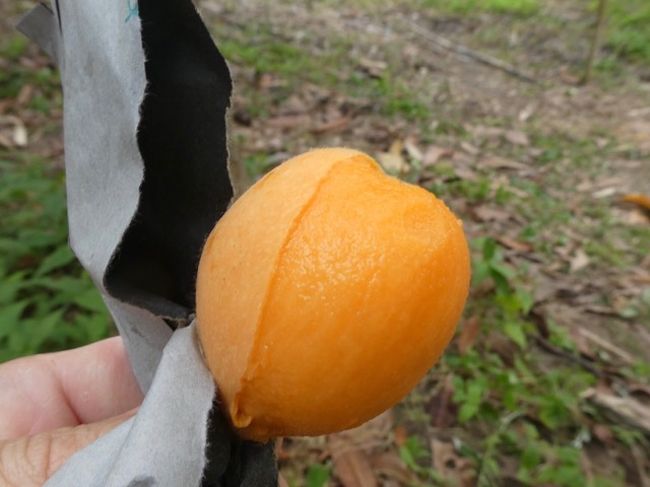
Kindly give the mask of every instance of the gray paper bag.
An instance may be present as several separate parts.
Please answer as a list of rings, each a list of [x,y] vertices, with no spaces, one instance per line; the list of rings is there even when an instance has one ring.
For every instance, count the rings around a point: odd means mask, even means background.
[[[244,442],[234,435],[218,406],[214,383],[200,356],[193,320],[196,269],[204,240],[231,200],[232,190],[227,170],[226,117],[232,84],[227,66],[190,0],[54,0],[52,6],[40,5],[22,20],[19,28],[43,47],[61,69],[64,98],[64,123],[70,243],[77,256],[93,278],[123,338],[138,382],[147,395],[137,416],[77,454],[47,483],[47,487],[74,486],[164,486],[233,485],[266,486],[277,485],[277,472],[271,446]]]

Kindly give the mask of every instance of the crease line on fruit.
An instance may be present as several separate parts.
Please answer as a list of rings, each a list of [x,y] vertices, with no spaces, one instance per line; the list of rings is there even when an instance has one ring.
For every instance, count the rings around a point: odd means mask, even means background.
[[[285,253],[287,245],[293,237],[316,200],[323,187],[332,175],[336,167],[348,162],[358,159],[368,162],[370,166],[379,169],[374,161],[364,154],[360,153],[339,160],[332,164],[316,186],[312,194],[293,220],[280,247],[274,263],[268,285],[265,291],[255,330],[252,346],[246,364],[246,369],[241,379],[238,391],[235,393],[231,407],[231,415],[234,425],[239,428],[246,428],[252,424],[252,417],[242,411],[240,404],[246,385],[251,382],[260,363],[251,363],[258,354],[260,331],[266,314],[268,302],[277,279],[277,269]]]

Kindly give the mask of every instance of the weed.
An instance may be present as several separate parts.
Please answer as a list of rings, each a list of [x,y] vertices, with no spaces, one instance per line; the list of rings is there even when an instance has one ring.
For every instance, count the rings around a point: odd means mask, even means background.
[[[48,171],[41,160],[16,158],[12,161],[0,157],[0,210],[4,216],[0,234],[0,362],[24,355],[68,348],[95,341],[110,334],[110,320],[100,297],[88,275],[82,270],[68,246],[64,190],[62,175]]]
[[[650,62],[650,18],[650,4],[645,0],[615,0],[609,3],[609,28],[607,44],[619,56],[633,60]]]
[[[314,464],[308,467],[306,478],[306,487],[325,487],[328,483],[330,479],[331,475],[331,468],[327,466],[320,464]]]
[[[500,14],[511,14],[525,16],[529,16],[538,12],[540,8],[540,4],[538,0],[452,0],[448,1],[442,0],[425,0],[425,5],[441,10],[459,14],[465,14],[478,11],[489,12]]]

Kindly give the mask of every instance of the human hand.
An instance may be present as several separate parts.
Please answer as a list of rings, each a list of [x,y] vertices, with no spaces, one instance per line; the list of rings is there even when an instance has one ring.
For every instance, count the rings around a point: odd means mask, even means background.
[[[134,414],[143,397],[134,377],[120,337],[116,337],[74,350],[19,359],[0,365],[0,487],[27,487],[43,485],[70,456],[120,424]]]

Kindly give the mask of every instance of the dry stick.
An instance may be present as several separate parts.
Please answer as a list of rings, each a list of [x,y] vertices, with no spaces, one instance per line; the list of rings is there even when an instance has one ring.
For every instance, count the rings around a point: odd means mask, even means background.
[[[463,45],[455,43],[446,38],[432,32],[422,27],[414,22],[408,22],[415,33],[444,49],[493,68],[501,70],[514,77],[526,82],[537,84],[539,81],[509,64],[501,60],[488,55],[473,50]]]
[[[583,85],[589,83],[591,79],[593,66],[599,47],[604,24],[607,0],[599,0],[597,15],[597,20],[596,29],[592,40],[585,70],[581,83]]]
[[[607,374],[593,365],[588,361],[577,355],[564,350],[554,345],[540,335],[535,337],[536,343],[544,350],[552,354],[572,362],[580,366],[594,375],[601,378]]]

